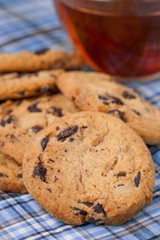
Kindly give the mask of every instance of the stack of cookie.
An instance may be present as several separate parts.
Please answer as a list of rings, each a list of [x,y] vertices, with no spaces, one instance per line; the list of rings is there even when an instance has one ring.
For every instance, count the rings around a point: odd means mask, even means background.
[[[22,53],[15,55],[6,55],[0,56],[0,72],[11,72],[0,77],[1,90],[0,99],[6,101],[0,105],[0,190],[23,193],[28,191],[39,204],[52,215],[64,222],[75,225],[90,223],[116,225],[122,224],[129,220],[142,208],[151,202],[154,183],[154,168],[151,156],[145,144],[160,144],[160,111],[152,106],[139,96],[137,92],[115,82],[113,78],[105,74],[79,71],[66,71],[83,67],[83,62],[80,57],[73,53],[55,53],[51,51],[38,53]]]

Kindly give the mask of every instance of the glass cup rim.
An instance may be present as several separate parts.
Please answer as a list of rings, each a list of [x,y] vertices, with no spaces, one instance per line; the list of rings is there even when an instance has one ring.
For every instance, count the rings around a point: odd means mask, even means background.
[[[117,15],[125,16],[132,15],[140,15],[138,16],[145,15],[160,15],[160,1],[158,0],[120,0],[122,1],[116,0],[68,0],[57,0],[73,8],[77,8],[82,10],[88,12],[88,11],[95,12],[98,14]]]

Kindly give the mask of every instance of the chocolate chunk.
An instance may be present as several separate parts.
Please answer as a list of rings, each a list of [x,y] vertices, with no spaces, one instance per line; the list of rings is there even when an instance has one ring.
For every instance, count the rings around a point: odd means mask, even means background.
[[[123,102],[121,101],[122,100],[117,97],[108,95],[106,96],[100,95],[97,97],[101,100],[103,100],[103,103],[104,105],[108,105],[112,103],[113,104],[123,105]]]
[[[18,174],[17,176],[18,178],[22,178],[22,174]]]
[[[84,202],[78,201],[78,203],[81,203],[87,206],[87,207],[91,207],[95,204],[94,203],[90,202]]]
[[[88,222],[92,224],[96,223],[96,221],[93,217],[89,217]]]
[[[21,99],[20,100],[16,100],[15,105],[16,103],[16,106],[22,105],[20,104],[24,101]]]
[[[44,166],[40,163],[34,168],[33,172],[33,176],[39,176],[42,181],[45,182],[45,177],[47,169],[43,167]]]
[[[42,130],[44,128],[42,126],[36,125],[32,127],[31,130],[33,133],[36,133]]]
[[[126,176],[126,172],[122,171],[117,174],[118,177],[122,176]]]
[[[5,127],[5,123],[6,124],[4,120],[3,119],[0,121],[0,125],[3,127]]]
[[[44,137],[41,141],[41,146],[43,151],[44,151],[49,141],[49,138],[48,137]]]
[[[5,121],[6,124],[10,124],[14,119],[14,117],[15,116],[12,115],[8,116],[8,117]]]
[[[125,90],[122,94],[123,97],[127,99],[136,99],[136,96],[126,91]]]
[[[137,111],[133,109],[131,110],[135,113],[139,116],[140,116],[140,113]]]
[[[15,141],[18,142],[20,141],[16,138],[16,136],[12,134],[8,134],[7,137],[8,137],[10,141],[14,143]]]
[[[81,129],[85,129],[89,127],[87,126],[81,126]]]
[[[117,97],[111,96],[112,100],[113,99],[112,103],[115,103],[119,105],[124,105],[124,104],[121,99],[120,99]]]
[[[60,108],[58,108],[54,106],[53,106],[49,108],[48,112],[54,114],[55,116],[62,117],[63,116],[62,109]]]
[[[7,117],[6,120],[3,120],[3,118],[0,122],[0,125],[3,127],[5,127],[6,124],[9,124],[14,120],[14,116],[11,115]]]
[[[46,190],[50,192],[51,194],[52,192],[50,188],[46,188]]]
[[[27,108],[29,112],[41,112],[43,111],[39,108],[38,108],[36,103],[31,105]]]
[[[139,171],[134,179],[134,182],[136,187],[139,187],[140,182],[141,178],[141,173]]]
[[[62,141],[62,142],[66,140],[66,138],[67,138],[74,134],[78,131],[78,127],[79,126],[75,125],[73,126],[72,126],[62,131],[57,135],[57,139],[58,141]]]
[[[71,138],[70,137],[69,142],[73,142],[75,139],[76,138]]]
[[[98,98],[101,100],[108,100],[108,97],[107,96],[99,95],[98,94]]]
[[[34,53],[37,55],[42,55],[46,53],[48,50],[49,52],[49,48],[41,48],[43,49],[36,50]]]
[[[85,216],[87,215],[87,212],[83,210],[81,210],[80,209],[79,214]]]
[[[125,118],[125,113],[119,110],[115,109],[116,110],[111,110],[106,113],[108,114],[112,114],[110,115],[117,116],[117,114],[119,118],[123,121],[127,120]]]
[[[124,184],[118,184],[117,187],[124,186]]]
[[[99,224],[104,224],[105,220],[106,219],[94,219],[93,215],[92,217],[89,217],[88,222],[92,224],[101,225]]]
[[[49,162],[53,162],[54,163],[56,161],[50,158],[48,160]]]
[[[96,205],[91,208],[97,213],[102,213],[105,217],[106,213],[103,208],[102,204],[97,203]]]
[[[83,210],[76,207],[71,207],[70,207],[72,211],[73,209],[73,213],[76,215],[80,215],[85,216],[87,215],[87,212]]]
[[[8,175],[1,173],[0,172],[0,177],[8,177]]]
[[[25,93],[25,91],[19,91],[18,94],[22,97],[24,97]]]
[[[40,88],[38,91],[38,93],[43,94],[52,94],[56,92],[54,88],[53,90],[51,87],[42,87],[44,88]]]

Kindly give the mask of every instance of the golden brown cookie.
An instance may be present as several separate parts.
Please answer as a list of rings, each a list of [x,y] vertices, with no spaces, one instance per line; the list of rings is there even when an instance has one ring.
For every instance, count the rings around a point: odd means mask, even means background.
[[[19,99],[27,97],[42,95],[48,95],[58,91],[55,82],[56,78],[64,71],[62,70],[51,70],[49,71],[41,71],[33,73],[17,73],[5,74],[0,76],[0,100],[9,99]]]
[[[111,80],[114,80],[109,75],[98,73],[90,72],[80,72],[76,71],[78,72],[63,73],[58,79],[57,83],[59,88],[67,98],[73,101],[81,110],[90,111],[98,111],[118,117],[139,134],[147,144],[160,144],[160,110],[151,105],[146,101],[136,92],[132,89],[126,87]]]
[[[44,128],[52,123],[57,118],[67,114],[77,112],[78,110],[73,103],[68,100],[61,94],[47,96],[36,98],[28,99],[13,101],[8,101],[0,106],[0,150],[13,158],[20,164],[22,163],[23,157],[24,152],[25,142],[28,141],[28,136],[31,136],[42,130]]]
[[[11,192],[22,193],[26,193],[27,191],[23,183],[22,178],[22,166],[20,165],[10,157],[0,152],[0,191]]]
[[[45,51],[41,51],[33,52],[25,51],[18,53],[8,53],[0,54],[0,72],[33,72],[41,70],[45,70],[63,68],[67,70],[78,69],[83,67],[84,66],[84,62],[81,56],[75,52],[68,52],[49,50]]]
[[[81,112],[69,115],[57,120],[45,130],[38,133],[34,139],[28,146],[29,151],[25,154],[22,171],[24,183],[28,191],[39,204],[52,215],[64,222],[75,225],[80,225],[88,222],[98,224],[117,225],[122,224],[129,220],[143,207],[151,202],[154,182],[154,169],[152,160],[149,152],[143,141],[136,133],[120,120],[112,116],[103,113],[95,112]]]

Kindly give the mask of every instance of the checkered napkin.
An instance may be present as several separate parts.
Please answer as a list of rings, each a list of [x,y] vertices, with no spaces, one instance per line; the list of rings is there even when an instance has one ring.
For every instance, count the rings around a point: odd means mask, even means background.
[[[75,240],[92,239],[96,240],[105,239],[141,240],[148,239],[160,239],[160,146],[152,146],[150,149],[154,162],[156,170],[156,179],[152,204],[146,207],[129,222],[121,226],[110,227],[106,226],[96,226],[89,224],[82,226],[73,227],[63,223],[51,216],[37,204],[29,194],[22,195],[11,193],[6,193],[0,192],[0,240],[10,240],[14,239],[19,240],[57,239],[68,240]],[[0,52],[15,52],[26,49],[29,50],[37,50],[43,48],[47,48],[71,50],[72,46],[66,36],[59,23],[52,1],[48,0],[29,0],[25,1],[21,0],[0,0]],[[135,88],[150,102],[154,105],[160,108],[160,78],[151,82],[128,84],[130,86]]]

